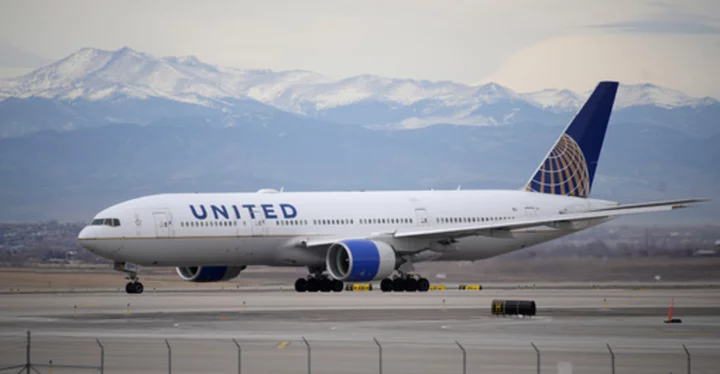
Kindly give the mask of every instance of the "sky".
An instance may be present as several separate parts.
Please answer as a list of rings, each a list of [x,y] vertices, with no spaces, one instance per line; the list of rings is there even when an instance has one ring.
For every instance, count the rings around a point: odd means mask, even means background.
[[[550,88],[566,88],[576,91],[588,91],[601,79],[617,80],[629,84],[648,82],[680,90],[692,96],[720,98],[720,0],[659,1],[511,0],[394,1],[390,0],[340,1],[336,0],[200,1],[3,0],[0,4],[0,77],[16,76],[66,56],[84,47],[114,50],[125,46],[158,56],[193,55],[206,62],[243,68],[296,69],[311,70],[337,79],[360,74],[374,74],[388,77],[454,81],[469,84],[496,82],[521,92]]]

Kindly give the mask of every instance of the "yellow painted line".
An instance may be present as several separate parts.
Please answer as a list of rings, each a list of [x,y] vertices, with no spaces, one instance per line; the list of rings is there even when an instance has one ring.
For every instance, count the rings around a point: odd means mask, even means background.
[[[81,305],[81,307],[88,308],[96,307],[96,304],[83,304],[85,305]]]
[[[277,346],[277,349],[281,349],[289,345],[291,343],[288,341],[284,341],[280,342]]]

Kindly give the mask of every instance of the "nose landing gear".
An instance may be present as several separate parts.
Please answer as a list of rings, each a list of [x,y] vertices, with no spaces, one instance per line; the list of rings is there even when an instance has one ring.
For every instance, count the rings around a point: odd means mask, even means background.
[[[142,283],[136,280],[134,281],[128,282],[125,287],[126,293],[131,294],[139,294],[143,293],[144,289],[144,287]]]
[[[137,276],[137,269],[136,265],[130,263],[120,262],[115,262],[113,266],[114,270],[122,272],[126,274],[126,278],[129,282],[125,285],[125,290],[127,294],[140,294],[144,292],[144,287]]]

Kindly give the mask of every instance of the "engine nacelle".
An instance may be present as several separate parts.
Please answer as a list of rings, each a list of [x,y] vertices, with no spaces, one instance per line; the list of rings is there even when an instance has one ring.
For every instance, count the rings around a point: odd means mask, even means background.
[[[364,282],[382,279],[391,275],[395,268],[396,264],[396,254],[392,247],[388,244],[384,242],[361,239],[355,240],[345,240],[332,244],[327,252],[326,259],[326,267],[333,278],[343,281],[356,282]]]
[[[244,266],[237,267],[217,266],[194,266],[192,267],[177,267],[176,269],[178,274],[183,280],[193,282],[211,282],[226,281],[234,278],[238,276],[243,269],[247,268]]]

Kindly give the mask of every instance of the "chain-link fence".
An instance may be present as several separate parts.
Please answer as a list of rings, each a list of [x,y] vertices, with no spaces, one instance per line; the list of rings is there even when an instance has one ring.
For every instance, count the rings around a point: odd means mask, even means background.
[[[599,344],[596,349],[564,348],[547,344],[545,350],[542,342],[528,342],[524,345],[485,347],[467,346],[459,342],[382,342],[376,339],[365,341],[344,340],[340,341],[300,339],[276,342],[257,340],[244,342],[236,339],[226,340],[178,336],[166,340],[126,334],[101,339],[81,337],[33,336],[28,331],[26,336],[4,336],[0,338],[0,372],[61,374],[72,373],[294,373],[302,374],[359,373],[558,373],[566,374],[577,373],[717,373],[720,369],[720,355],[706,348],[693,349],[681,344],[675,349],[667,346],[613,348],[610,344]]]

